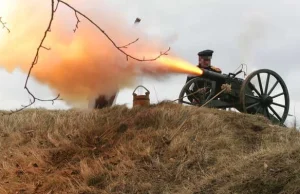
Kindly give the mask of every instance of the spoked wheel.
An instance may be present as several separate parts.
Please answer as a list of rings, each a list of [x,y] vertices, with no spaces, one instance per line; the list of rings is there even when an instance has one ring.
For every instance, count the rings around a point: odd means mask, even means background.
[[[200,106],[206,102],[208,100],[209,100],[212,94],[213,82],[210,80],[204,78],[196,77],[186,83],[182,89],[179,96],[179,100],[178,100],[180,104],[184,104],[196,106]]]
[[[240,98],[243,112],[253,114],[262,114],[270,120],[275,124],[283,125],[288,115],[289,107],[289,95],[288,90],[282,78],[275,72],[271,70],[266,69],[262,69],[253,72],[245,79],[242,85],[240,93]]]

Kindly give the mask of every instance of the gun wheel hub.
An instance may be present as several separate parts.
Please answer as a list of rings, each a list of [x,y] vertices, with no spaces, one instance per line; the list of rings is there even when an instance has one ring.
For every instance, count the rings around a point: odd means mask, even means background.
[[[261,104],[265,107],[267,107],[273,103],[273,101],[272,97],[265,95],[263,95],[261,100]]]

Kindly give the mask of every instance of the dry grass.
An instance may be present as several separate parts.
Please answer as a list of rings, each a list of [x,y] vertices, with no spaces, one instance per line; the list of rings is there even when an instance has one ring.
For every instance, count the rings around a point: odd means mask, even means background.
[[[70,110],[66,111],[28,110],[9,116],[1,116],[0,121],[0,193],[79,193],[83,194],[114,193],[184,193],[188,194],[205,193],[299,193],[300,152],[299,135],[297,131],[270,125],[269,121],[258,116],[194,107],[184,107],[177,104],[163,103],[147,108],[139,108],[129,109],[124,106],[118,106],[111,108],[90,111]]]

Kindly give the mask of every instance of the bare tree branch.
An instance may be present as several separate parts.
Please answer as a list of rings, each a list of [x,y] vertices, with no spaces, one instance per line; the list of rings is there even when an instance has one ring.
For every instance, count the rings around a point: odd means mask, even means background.
[[[128,46],[138,41],[139,39],[138,37],[136,40],[127,44],[127,45],[117,47],[120,49],[121,48],[128,48]]]
[[[77,18],[77,21],[76,28],[79,22],[80,22],[77,16],[78,13],[80,15],[89,21],[91,23],[105,35],[117,49],[125,55],[128,61],[128,57],[129,58],[139,61],[153,61],[157,59],[163,55],[167,55],[167,53],[170,49],[170,47],[164,52],[160,52],[160,53],[157,57],[150,59],[144,59],[146,58],[140,59],[135,57],[129,54],[128,54],[121,49],[122,48],[124,48],[124,46],[117,46],[117,44],[111,39],[107,33],[94,22],[88,17],[84,14],[79,11],[69,4],[61,0],[58,0],[58,3],[61,3],[67,6],[74,11]],[[130,43],[127,46],[137,41],[137,40]]]
[[[157,57],[150,59],[145,59],[145,57],[142,59],[137,58],[123,51],[122,48],[128,48],[128,46],[138,41],[140,39],[139,38],[134,41],[127,44],[128,45],[121,46],[117,46],[117,44],[109,37],[107,33],[88,17],[73,7],[69,4],[61,0],[57,0],[57,3],[55,7],[54,3],[55,5],[54,0],[51,0],[51,15],[48,26],[44,33],[44,35],[41,40],[40,44],[37,49],[36,54],[33,60],[26,79],[24,88],[25,88],[28,93],[32,98],[29,104],[27,105],[22,105],[22,108],[10,112],[9,114],[13,114],[14,113],[19,112],[27,108],[33,104],[37,101],[50,101],[53,105],[55,100],[60,100],[62,99],[58,99],[60,95],[58,94],[56,98],[46,100],[35,97],[32,92],[31,92],[27,86],[28,80],[31,74],[33,68],[38,62],[39,56],[39,52],[41,48],[48,50],[52,49],[47,47],[43,46],[44,40],[46,39],[48,31],[49,32],[51,32],[51,27],[55,12],[56,12],[58,8],[60,3],[64,4],[65,5],[74,11],[76,19],[77,19],[76,25],[74,30],[74,34],[78,28],[78,25],[80,22],[78,15],[80,15],[86,19],[91,23],[105,35],[111,42],[115,47],[117,49],[125,55],[127,60],[130,58],[139,61],[153,61],[157,59],[163,55],[167,55],[167,53],[170,49],[170,47],[165,51],[160,53]],[[5,25],[6,24],[1,21],[1,17],[0,16],[0,20],[3,26],[6,27]],[[7,30],[9,30],[8,27]]]
[[[14,111],[10,111],[9,115],[14,113],[19,112],[27,108],[33,104],[37,101],[51,101],[52,103],[53,104],[55,100],[57,100],[58,99],[60,95],[59,94],[56,98],[48,100],[41,99],[34,96],[27,86],[28,80],[32,71],[33,67],[37,64],[39,56],[39,52],[41,48],[43,48],[47,50],[50,50],[50,48],[47,48],[43,46],[43,44],[48,32],[50,32],[51,26],[53,20],[54,14],[54,0],[51,0],[51,10],[52,8],[50,20],[47,28],[42,39],[38,48],[37,49],[36,54],[30,68],[26,79],[24,88],[32,98],[32,99],[28,105],[22,105],[22,108],[18,109]]]
[[[7,27],[5,22],[2,21],[2,17],[0,17],[0,23],[2,24],[3,28],[4,29],[5,28],[10,34],[10,31],[8,27]]]
[[[77,21],[76,26],[74,30],[74,34],[76,31],[77,28],[78,30],[78,25],[80,21],[78,17],[77,12],[75,10],[75,14]]]
[[[54,11],[55,13],[58,8],[59,2],[60,1],[57,1],[56,7],[55,7]]]

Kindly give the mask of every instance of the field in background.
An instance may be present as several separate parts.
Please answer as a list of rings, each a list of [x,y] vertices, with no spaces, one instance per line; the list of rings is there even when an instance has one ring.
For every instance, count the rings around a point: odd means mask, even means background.
[[[136,108],[130,109],[124,106],[116,106],[99,110],[62,110],[58,111],[41,109],[35,110],[27,110],[8,116],[0,116],[0,193],[41,193],[45,194],[64,193],[96,194],[101,193],[183,193],[187,194],[224,193],[300,193],[300,177],[300,149],[299,132],[293,129],[274,126],[263,117],[213,109],[182,106],[178,104],[166,103],[161,103],[147,108]]]

